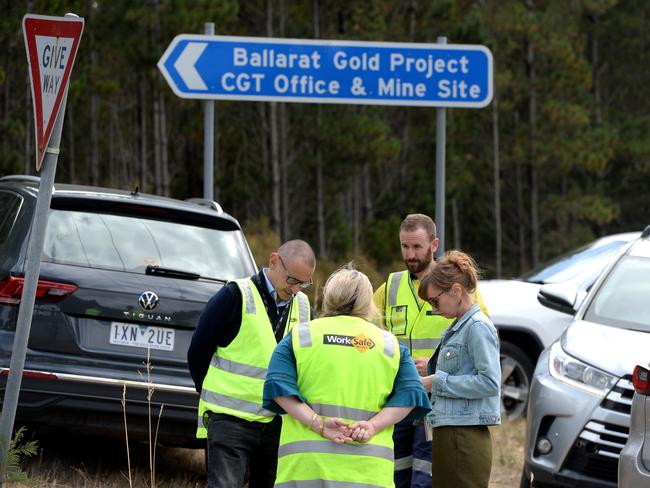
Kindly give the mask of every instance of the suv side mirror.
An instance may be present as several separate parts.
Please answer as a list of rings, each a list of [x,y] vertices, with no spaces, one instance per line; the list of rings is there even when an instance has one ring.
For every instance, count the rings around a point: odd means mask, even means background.
[[[575,314],[579,305],[578,300],[578,289],[573,283],[552,283],[541,286],[537,296],[538,301],[543,305],[557,311],[571,315]],[[580,303],[584,297],[581,297]]]

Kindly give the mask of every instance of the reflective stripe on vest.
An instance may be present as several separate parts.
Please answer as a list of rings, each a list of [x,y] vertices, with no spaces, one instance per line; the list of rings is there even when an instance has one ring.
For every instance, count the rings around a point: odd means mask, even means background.
[[[323,480],[297,480],[293,481],[290,481],[274,484],[274,488],[386,488],[381,485],[343,481]]]
[[[275,413],[263,408],[260,404],[227,396],[213,392],[202,390],[201,395],[201,400],[235,410],[252,414],[258,416],[274,416]]]
[[[262,407],[263,386],[269,361],[277,342],[261,296],[251,278],[236,281],[242,296],[242,318],[239,333],[226,348],[218,348],[210,363],[202,388],[199,403],[197,437],[202,438],[207,437],[204,415],[207,411],[235,416],[249,421],[270,422],[276,414]],[[290,308],[285,330],[285,334],[304,317],[309,318],[309,302],[307,296],[299,292],[289,304]]]
[[[310,317],[310,308],[308,298],[304,293],[297,293],[296,297],[298,301],[298,324],[305,323],[309,321]],[[289,331],[285,331],[285,334]]]
[[[403,271],[390,274],[386,284],[386,295],[384,315],[384,319],[387,329],[391,331],[403,345],[409,348],[413,358],[424,357],[431,357],[440,341],[440,336],[452,321],[432,312],[431,306],[426,302],[421,302],[415,294],[416,292],[408,271]]]
[[[291,442],[280,446],[278,452],[278,458],[285,456],[301,453],[321,453],[350,455],[375,457],[387,460],[392,463],[394,459],[393,449],[383,446],[367,444],[339,444],[326,439],[324,440],[311,440]]]
[[[316,404],[310,404],[309,405],[315,413],[325,417],[337,417],[345,419],[357,421],[368,420],[378,413],[377,411],[371,411],[334,405]]]
[[[214,355],[211,361],[211,365],[219,369],[248,377],[261,379],[265,379],[267,371],[267,368],[262,368],[248,365],[223,358]]]

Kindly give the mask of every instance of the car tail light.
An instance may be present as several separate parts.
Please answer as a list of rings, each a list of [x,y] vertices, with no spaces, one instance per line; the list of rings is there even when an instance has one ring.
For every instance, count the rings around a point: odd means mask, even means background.
[[[43,379],[58,379],[56,375],[52,373],[39,372],[35,371],[23,371],[22,376],[25,377],[29,377]],[[8,376],[10,370],[5,368],[5,369],[0,370],[0,376]]]
[[[74,292],[78,287],[73,284],[63,283],[41,280],[39,279],[35,298],[41,302],[46,302],[50,303],[57,302]],[[0,282],[0,303],[9,304],[19,304],[21,298],[24,286],[24,277],[19,277],[9,276]]]
[[[640,366],[636,366],[634,370],[633,377],[633,383],[635,390],[638,394],[646,396],[650,395],[650,371],[647,369]]]

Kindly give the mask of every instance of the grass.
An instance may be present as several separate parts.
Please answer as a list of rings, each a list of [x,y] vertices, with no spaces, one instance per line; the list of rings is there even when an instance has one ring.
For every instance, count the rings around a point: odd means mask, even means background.
[[[493,463],[489,488],[506,487],[514,487],[519,486],[520,477],[524,459],[525,431],[525,419],[518,419],[512,422],[505,421],[502,425],[490,428],[492,434],[493,452]]]
[[[41,449],[38,456],[23,460],[23,469],[39,486],[48,487],[120,488],[129,486],[127,454],[123,440],[50,435],[42,437],[39,434],[38,443]],[[525,431],[525,421],[522,419],[491,428],[493,443],[493,464],[490,488],[518,487],[523,459],[523,450]],[[192,488],[205,486],[205,475],[204,454],[202,450],[158,447],[155,459],[155,486],[159,488]],[[129,445],[132,487],[151,487],[150,450],[146,443]],[[5,483],[7,487],[26,487],[35,485]]]

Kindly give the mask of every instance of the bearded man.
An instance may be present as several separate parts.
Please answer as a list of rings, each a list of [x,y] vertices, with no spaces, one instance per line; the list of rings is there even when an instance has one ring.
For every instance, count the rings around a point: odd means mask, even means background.
[[[434,254],[438,248],[438,241],[435,224],[431,218],[423,214],[410,214],[401,222],[399,235],[402,257],[408,269],[390,274],[385,282],[374,292],[374,300],[378,308],[382,313],[382,323],[387,330],[393,333],[402,344],[409,348],[412,358],[421,377],[427,376],[427,364],[439,343],[441,335],[452,321],[434,313],[430,304],[421,300],[417,292],[420,280],[435,266]],[[423,423],[402,422],[395,425],[393,437],[394,443],[395,466],[394,479],[396,488],[430,488],[432,484],[432,463],[431,442],[425,434],[425,427]],[[477,288],[474,298],[487,315],[487,311]]]

